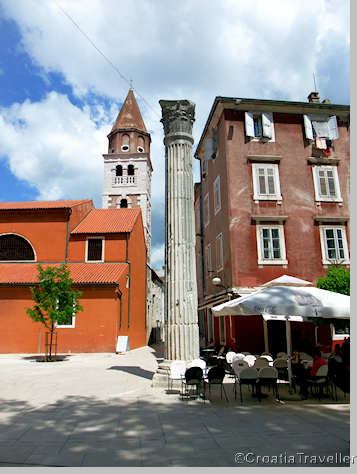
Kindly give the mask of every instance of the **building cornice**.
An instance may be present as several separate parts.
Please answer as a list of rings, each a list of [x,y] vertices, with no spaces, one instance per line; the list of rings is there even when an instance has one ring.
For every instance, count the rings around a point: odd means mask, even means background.
[[[293,114],[317,114],[322,115],[326,113],[326,115],[335,115],[349,123],[350,105],[344,105],[327,103],[305,102],[287,101],[240,98],[217,96],[214,101],[202,134],[197,146],[195,154],[195,159],[201,159],[201,147],[207,134],[210,136],[209,128],[215,128],[224,110],[251,111],[271,112]]]

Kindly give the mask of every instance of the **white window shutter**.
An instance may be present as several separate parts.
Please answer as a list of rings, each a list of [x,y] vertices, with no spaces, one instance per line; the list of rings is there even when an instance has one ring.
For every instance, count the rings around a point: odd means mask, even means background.
[[[250,112],[245,112],[245,121],[246,135],[249,137],[255,137],[254,128],[253,114]]]
[[[273,118],[272,114],[266,113],[262,113],[262,120],[263,136],[271,139],[273,136]]]
[[[334,140],[338,139],[339,135],[338,132],[338,128],[336,116],[331,116],[328,121],[329,135],[329,139]]]
[[[307,139],[313,140],[313,133],[311,120],[309,116],[305,115],[302,117],[304,117],[305,135]]]

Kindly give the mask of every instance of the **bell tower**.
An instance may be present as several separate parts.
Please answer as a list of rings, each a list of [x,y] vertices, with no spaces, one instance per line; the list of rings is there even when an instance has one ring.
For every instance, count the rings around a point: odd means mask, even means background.
[[[108,153],[103,155],[104,161],[104,179],[102,201],[102,208],[121,208],[125,207],[132,208],[141,207],[147,250],[147,259],[149,264],[151,251],[151,178],[153,169],[150,158],[150,146],[151,138],[146,128],[132,88],[130,89],[108,137]]]

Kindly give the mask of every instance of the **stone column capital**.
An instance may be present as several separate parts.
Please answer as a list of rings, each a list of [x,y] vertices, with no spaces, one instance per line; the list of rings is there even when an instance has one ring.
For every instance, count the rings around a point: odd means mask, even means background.
[[[161,122],[163,123],[165,138],[180,139],[187,140],[193,143],[192,134],[192,129],[195,118],[194,119],[195,111],[195,104],[188,100],[160,100],[159,103],[162,109],[162,117]]]

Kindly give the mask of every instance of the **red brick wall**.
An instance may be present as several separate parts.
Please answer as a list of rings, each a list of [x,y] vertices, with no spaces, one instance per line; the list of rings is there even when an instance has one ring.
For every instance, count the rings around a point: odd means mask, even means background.
[[[246,286],[258,285],[284,274],[295,276],[314,282],[326,272],[322,265],[319,226],[314,223],[314,216],[324,216],[345,217],[349,215],[348,187],[349,165],[348,134],[346,126],[339,127],[340,138],[334,142],[334,156],[341,159],[338,166],[338,171],[343,203],[322,203],[320,207],[316,206],[311,164],[307,162],[311,154],[311,145],[305,143],[302,117],[289,114],[274,114],[275,143],[246,142],[244,127],[244,113],[237,113],[234,120],[226,120],[225,127],[228,134],[229,127],[233,125],[233,139],[226,142],[229,206],[229,217],[231,228],[231,239],[233,278],[233,285]],[[281,266],[266,266],[258,269],[257,258],[256,225],[251,219],[251,215],[277,215],[288,216],[284,226],[288,265],[286,269]],[[282,201],[281,206],[275,202],[260,202],[256,204],[253,200],[252,165],[247,162],[247,155],[280,155],[279,172]]]

